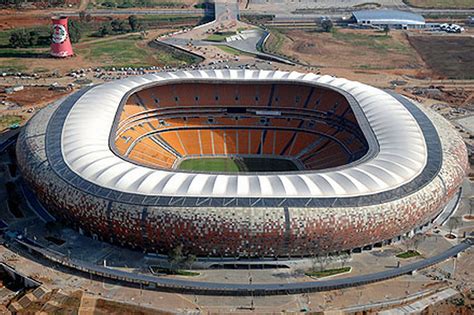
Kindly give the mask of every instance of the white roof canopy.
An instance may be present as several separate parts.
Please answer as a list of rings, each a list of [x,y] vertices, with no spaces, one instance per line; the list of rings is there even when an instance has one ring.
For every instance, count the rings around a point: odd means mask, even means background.
[[[367,195],[391,190],[409,182],[422,172],[427,160],[427,149],[423,134],[415,119],[402,104],[386,92],[360,83],[338,78],[293,72],[240,70],[203,70],[153,74],[111,82],[94,87],[79,98],[73,106],[64,122],[61,147],[64,160],[71,170],[84,179],[103,187],[123,192],[157,196],[216,197],[343,197]],[[109,146],[109,139],[116,115],[122,100],[132,89],[155,83],[163,84],[167,81],[177,79],[183,80],[244,81],[249,79],[271,82],[290,82],[329,86],[345,91],[354,97],[366,117],[379,145],[379,152],[375,156],[356,165],[349,165],[345,168],[278,174],[236,174],[198,173],[149,168],[132,163],[116,155]]]

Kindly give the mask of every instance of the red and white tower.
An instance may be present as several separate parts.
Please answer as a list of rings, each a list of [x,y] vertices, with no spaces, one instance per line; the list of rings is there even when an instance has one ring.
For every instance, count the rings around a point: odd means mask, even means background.
[[[53,25],[52,27],[53,29],[51,41],[51,49],[50,54],[55,57],[68,57],[73,55],[72,45],[71,44],[68,31],[68,18],[63,16],[59,17],[53,17],[52,20]]]

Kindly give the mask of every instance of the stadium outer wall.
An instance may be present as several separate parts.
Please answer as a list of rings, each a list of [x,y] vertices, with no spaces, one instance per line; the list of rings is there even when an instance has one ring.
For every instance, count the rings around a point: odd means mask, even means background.
[[[18,164],[25,180],[48,210],[58,218],[94,237],[120,245],[152,252],[165,253],[179,244],[184,245],[184,251],[200,256],[231,257],[300,257],[323,253],[339,252],[390,241],[432,221],[458,190],[464,178],[468,164],[466,148],[462,140],[446,120],[430,110],[420,107],[433,123],[440,138],[442,150],[442,164],[437,176],[417,191],[388,202],[360,207],[293,208],[289,207],[260,208],[242,207],[145,207],[132,204],[111,201],[85,192],[74,187],[65,181],[52,169],[45,150],[45,134],[50,119],[57,107],[49,106],[36,114],[19,136],[17,147]]]

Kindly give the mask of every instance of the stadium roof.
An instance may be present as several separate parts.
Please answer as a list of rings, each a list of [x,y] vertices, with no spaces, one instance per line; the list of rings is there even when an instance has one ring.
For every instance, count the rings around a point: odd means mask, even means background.
[[[363,21],[371,21],[371,24],[407,24],[405,25],[414,24],[425,24],[425,19],[420,15],[414,13],[402,11],[392,10],[386,10],[384,9],[380,10],[364,10],[351,12],[353,16],[358,22]]]
[[[75,100],[62,121],[61,138],[59,145],[64,162],[77,175],[90,183],[119,192],[151,196],[214,197],[290,198],[346,197],[369,195],[389,191],[409,183],[423,171],[427,162],[428,151],[423,133],[415,118],[405,106],[396,98],[381,90],[360,83],[338,78],[293,72],[238,70],[210,70],[206,71],[186,71],[171,73],[162,73],[130,78],[99,85],[82,94]],[[275,81],[312,84],[342,90],[352,95],[357,102],[350,105],[359,107],[368,122],[360,125],[366,132],[375,134],[375,141],[368,146],[378,146],[378,153],[356,165],[349,164],[344,168],[276,174],[226,174],[186,172],[165,169],[159,170],[132,163],[116,155],[109,146],[109,139],[120,104],[128,97],[130,91],[151,84],[171,82],[182,81],[226,80],[248,82],[248,80]]]

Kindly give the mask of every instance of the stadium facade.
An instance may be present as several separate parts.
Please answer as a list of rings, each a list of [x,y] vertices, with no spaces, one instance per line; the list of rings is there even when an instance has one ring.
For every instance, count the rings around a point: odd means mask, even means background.
[[[48,210],[58,218],[88,234],[110,242],[151,252],[165,253],[179,244],[184,245],[184,251],[200,256],[231,257],[297,257],[351,250],[390,242],[431,223],[458,193],[468,166],[465,144],[449,123],[437,114],[400,95],[344,79],[293,72],[237,70],[212,70],[161,73],[129,78],[84,89],[38,112],[20,134],[17,145],[18,164],[25,180]],[[298,166],[299,171],[249,172],[238,173],[176,170],[177,162],[187,158],[200,158],[209,156],[289,159]]]

